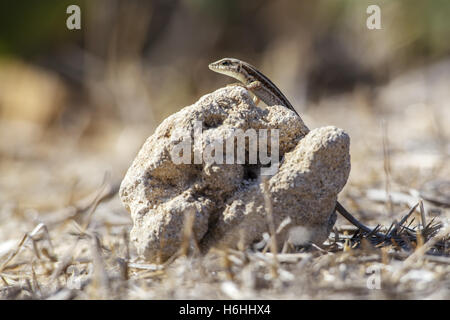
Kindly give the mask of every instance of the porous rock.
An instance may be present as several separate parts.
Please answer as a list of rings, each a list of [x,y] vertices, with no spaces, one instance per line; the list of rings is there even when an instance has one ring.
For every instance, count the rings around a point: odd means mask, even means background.
[[[255,106],[247,90],[238,86],[220,89],[204,96],[200,100],[165,119],[144,144],[122,182],[120,190],[120,197],[125,207],[131,214],[133,222],[131,237],[140,255],[151,261],[165,260],[178,251],[183,240],[184,225],[188,214],[194,214],[190,232],[203,251],[207,250],[213,246],[247,246],[261,239],[264,232],[268,232],[268,219],[260,173],[261,163],[249,164],[247,158],[244,164],[224,164],[195,162],[195,151],[205,151],[209,143],[218,139],[228,138],[237,129],[278,129],[280,165],[277,173],[268,177],[266,197],[270,199],[274,225],[278,232],[276,236],[279,246],[287,240],[299,244],[311,242],[319,244],[326,239],[336,218],[334,210],[337,195],[345,185],[350,171],[349,136],[342,130],[332,126],[309,130],[298,116],[285,107],[275,106],[263,109]],[[182,138],[192,138],[192,151],[191,164],[178,164],[173,161],[171,152],[180,142]],[[194,142],[196,120],[201,122],[203,139],[199,144]],[[252,146],[246,142],[247,151]]]

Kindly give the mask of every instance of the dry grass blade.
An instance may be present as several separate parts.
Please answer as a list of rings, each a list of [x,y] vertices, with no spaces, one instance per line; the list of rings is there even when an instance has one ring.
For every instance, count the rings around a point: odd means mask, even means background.
[[[105,267],[105,263],[102,256],[102,247],[99,238],[95,235],[91,235],[91,254],[93,258],[94,273],[93,278],[93,287],[95,288],[97,287],[101,290],[97,290],[93,292],[100,292],[100,298],[108,298],[109,294],[111,288],[109,279],[108,274]]]
[[[0,272],[2,272],[13,259],[17,256],[21,249],[26,243],[27,239],[28,240],[32,241],[33,250],[37,258],[39,259],[41,258],[34,238],[41,230],[44,230],[47,240],[53,253],[53,247],[46,225],[43,223],[39,223],[31,232],[24,235],[14,251],[10,255],[0,267]],[[50,255],[51,260],[56,261],[55,255]]]
[[[390,179],[391,181],[391,165],[389,145],[387,123],[384,118],[381,123],[382,127],[382,137],[383,151],[384,161],[385,183],[385,187],[387,198],[387,202],[386,200],[388,214],[391,216],[393,215],[393,202],[390,194],[391,184]]]
[[[41,293],[41,289],[38,281],[37,278],[34,266],[34,263],[31,263],[32,280],[33,288],[34,288],[33,292],[38,293],[36,294],[40,297],[42,295]]]
[[[273,210],[269,190],[269,182],[267,176],[262,176],[262,180],[263,194],[264,198],[267,217],[269,228],[271,239],[270,243],[271,251],[273,255],[274,264],[272,269],[274,277],[279,276],[277,271],[278,267],[277,252],[278,254],[276,235],[276,230],[273,215]]]
[[[28,239],[28,234],[25,234],[22,238],[20,242],[18,244],[16,248],[5,261],[0,268],[0,272],[2,272],[6,267],[16,256],[17,255],[27,239]]]
[[[426,214],[424,208],[423,201],[422,199],[419,201],[420,205],[420,210],[421,216],[422,228],[425,228],[426,224],[427,226],[426,219]]]
[[[108,188],[112,189],[111,188],[109,184],[107,183],[109,179],[111,173],[107,172],[106,172],[101,186],[98,191],[97,195],[94,200],[92,206],[90,206],[85,223],[83,226],[83,230],[86,231],[88,228],[92,218],[92,216],[100,202],[106,199],[106,195],[108,195],[108,193],[104,194],[104,191]]]
[[[155,264],[151,264],[133,263],[129,263],[128,266],[130,268],[143,270],[147,270],[154,271],[161,270],[165,267],[163,265]]]

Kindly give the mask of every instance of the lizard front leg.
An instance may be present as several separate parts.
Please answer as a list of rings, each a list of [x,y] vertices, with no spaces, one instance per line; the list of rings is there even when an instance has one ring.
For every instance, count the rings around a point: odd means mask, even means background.
[[[260,101],[259,97],[255,94],[254,93],[254,92],[262,87],[262,83],[259,81],[254,81],[245,86],[245,87],[253,93],[253,101],[256,106],[257,106]]]
[[[229,86],[240,86],[245,88],[250,91],[253,95],[253,101],[255,105],[259,105],[257,104],[261,101],[260,100],[254,93],[254,90],[260,89],[262,87],[262,83],[259,81],[254,81],[247,85],[246,85],[240,82],[238,82],[227,84],[227,88]]]

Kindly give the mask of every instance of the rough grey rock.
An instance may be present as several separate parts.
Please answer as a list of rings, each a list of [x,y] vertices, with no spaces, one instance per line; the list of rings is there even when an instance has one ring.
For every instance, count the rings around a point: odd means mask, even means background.
[[[309,131],[300,118],[287,108],[276,106],[264,109],[255,106],[247,90],[238,86],[220,89],[203,97],[193,105],[186,107],[164,120],[152,136],[146,140],[121,184],[120,196],[125,208],[130,212],[134,223],[130,236],[140,254],[149,260],[167,259],[179,249],[183,239],[183,226],[189,213],[195,213],[192,229],[195,239],[203,250],[216,246],[247,246],[261,239],[264,232],[268,232],[268,222],[260,176],[261,163],[249,164],[247,156],[245,164],[222,164],[201,162],[197,164],[177,164],[173,161],[172,152],[182,139],[191,138],[192,151],[206,152],[208,144],[231,136],[236,129],[279,129],[279,155],[281,160],[278,172],[268,178],[268,191],[273,209],[272,214],[276,229],[282,222],[291,221],[275,235],[280,246],[287,240],[296,243],[306,243],[310,241],[319,244],[325,240],[336,218],[334,211],[337,195],[345,185],[350,171],[349,136],[342,130],[335,127],[324,127]],[[203,140],[195,145],[196,121],[201,121]],[[245,147],[247,154],[253,144],[246,143]],[[191,162],[195,161],[195,155],[189,155]]]

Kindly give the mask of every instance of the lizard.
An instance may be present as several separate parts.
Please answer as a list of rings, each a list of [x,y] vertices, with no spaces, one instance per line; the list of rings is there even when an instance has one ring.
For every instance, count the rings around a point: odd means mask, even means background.
[[[281,105],[293,111],[297,116],[301,117],[289,101],[277,86],[267,77],[256,68],[248,63],[235,58],[224,58],[209,64],[209,69],[215,72],[227,75],[240,81],[239,85],[241,85],[251,92],[253,92],[255,105],[261,100],[268,106]],[[337,201],[336,202],[335,210],[355,226],[367,233],[373,233],[373,230],[361,223],[354,217]]]

